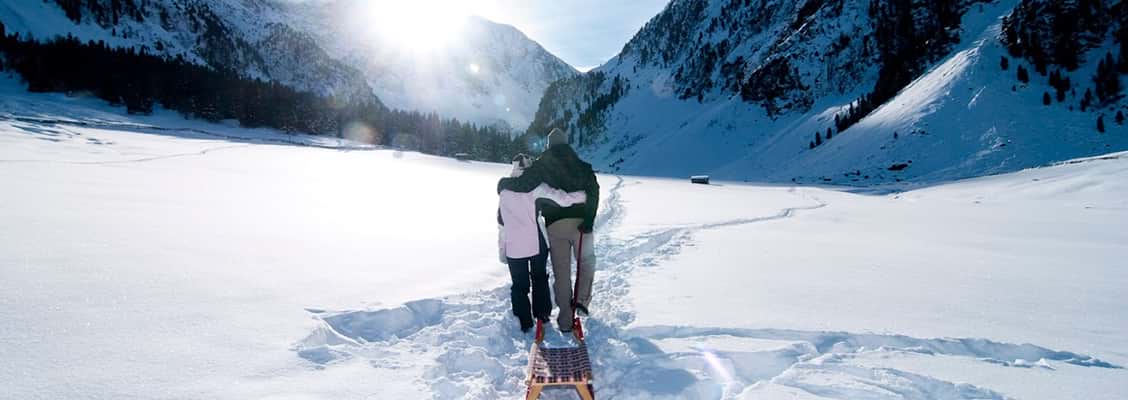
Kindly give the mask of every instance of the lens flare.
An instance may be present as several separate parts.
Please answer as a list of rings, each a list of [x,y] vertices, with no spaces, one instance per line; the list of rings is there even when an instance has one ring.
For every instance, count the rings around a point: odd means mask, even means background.
[[[712,352],[704,349],[702,352],[703,357],[707,363],[719,376],[723,382],[727,384],[732,382],[733,379],[728,369],[720,359]]]
[[[381,137],[376,130],[363,123],[354,121],[347,124],[342,131],[342,137],[346,139],[358,142],[372,144],[380,144]]]
[[[377,0],[369,2],[367,16],[372,32],[382,39],[411,50],[425,51],[439,49],[457,39],[467,18],[472,12],[467,2],[443,0]]]

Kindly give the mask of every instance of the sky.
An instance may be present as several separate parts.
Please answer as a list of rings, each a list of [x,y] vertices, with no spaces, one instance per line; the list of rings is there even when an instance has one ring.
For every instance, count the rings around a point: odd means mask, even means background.
[[[497,22],[513,25],[554,54],[578,69],[585,71],[601,64],[617,54],[625,43],[648,21],[662,10],[670,0],[464,0],[470,2],[469,12]]]

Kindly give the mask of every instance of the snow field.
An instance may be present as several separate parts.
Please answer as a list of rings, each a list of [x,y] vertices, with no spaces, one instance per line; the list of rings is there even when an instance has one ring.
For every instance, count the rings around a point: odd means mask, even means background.
[[[1118,398],[1125,391],[1124,355],[1124,340],[1115,334],[1126,322],[1116,313],[1125,277],[1112,262],[1127,243],[1114,228],[1123,224],[1123,214],[1077,217],[1090,208],[1070,206],[1045,222],[1035,212],[1061,211],[1034,195],[1041,190],[1003,190],[999,187],[1053,179],[1088,182],[1087,189],[1068,191],[1095,205],[1124,205],[1114,194],[1124,189],[1113,177],[1123,175],[1127,166],[1117,159],[1037,170],[885,196],[864,196],[819,189],[733,186],[735,191],[756,190],[742,201],[723,202],[725,195],[706,208],[696,196],[729,187],[688,185],[674,194],[675,181],[623,178],[610,188],[599,225],[597,299],[601,304],[588,324],[588,340],[598,375],[597,392],[612,398],[854,398],[899,399]],[[441,299],[458,311],[421,314],[411,330],[389,340],[371,334],[376,340],[323,346],[346,353],[377,349],[416,349],[437,362],[426,376],[435,398],[519,398],[524,371],[527,339],[508,327],[509,336],[498,341],[496,324],[466,322],[486,319],[504,327],[510,321],[503,288]],[[768,204],[791,202],[791,206],[753,218],[741,213],[766,207],[747,204],[749,196]],[[1092,240],[1052,245],[1043,236],[1061,238],[1054,225]],[[1090,268],[1078,276],[1061,276],[1070,266],[1058,261],[1074,256]],[[1002,193],[1014,197],[983,212],[969,210]],[[957,200],[967,186],[983,186],[976,201]],[[696,224],[678,225],[668,214],[684,218],[706,209]],[[324,318],[328,326],[348,338],[353,328]],[[858,259],[884,264],[889,252],[899,260],[885,268],[865,265]],[[663,207],[630,207],[659,198]],[[405,359],[405,351],[378,359]],[[567,392],[554,392],[550,398],[570,398]],[[1079,285],[1090,291],[1076,300]],[[1086,353],[1055,350],[1061,348],[1084,349]],[[393,331],[404,323],[386,324]],[[734,214],[729,220],[717,208]],[[1021,222],[1010,227],[999,220]],[[947,226],[942,221],[967,221]],[[990,252],[994,243],[1006,246]]]
[[[496,265],[493,187],[504,168],[350,145],[334,149],[271,143],[335,144],[321,139],[205,124],[158,112],[154,117],[123,117],[93,101],[10,92],[0,98],[4,106],[0,129],[0,176],[4,195],[0,201],[0,305],[0,357],[4,360],[0,398],[253,398],[309,395],[353,398],[386,390],[379,381],[344,387],[324,375],[351,377],[373,371],[342,369],[315,376],[290,349],[315,326],[306,306],[341,308],[392,306],[417,298],[461,292],[468,287],[495,286],[509,279],[507,272]]]
[[[334,141],[187,121],[159,111],[154,117],[128,117],[83,98],[0,92],[0,154],[0,318],[0,398],[260,398],[283,399],[384,398],[492,399],[521,397],[531,335],[520,333],[508,305],[508,276],[495,254],[495,183],[508,166],[454,161]],[[1049,167],[885,194],[860,194],[829,188],[749,185],[600,175],[603,202],[597,224],[595,300],[586,327],[601,399],[731,399],[742,398],[883,399],[1121,398],[1128,390],[1123,293],[1128,277],[1119,267],[1128,243],[1123,228],[1128,220],[1128,159],[1120,153]],[[572,398],[569,392],[551,391],[545,399]],[[560,345],[567,340],[551,329],[548,341]]]

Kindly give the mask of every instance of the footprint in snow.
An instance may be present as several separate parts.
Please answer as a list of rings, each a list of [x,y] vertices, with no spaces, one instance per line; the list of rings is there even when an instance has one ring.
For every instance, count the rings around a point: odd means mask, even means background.
[[[663,399],[757,397],[761,394],[786,393],[842,399],[1003,399],[1007,396],[987,388],[945,381],[897,369],[867,367],[855,362],[859,357],[893,355],[951,356],[1008,367],[1053,369],[1054,362],[1093,368],[1122,368],[1094,357],[1027,344],[1000,343],[985,339],[927,339],[898,335],[864,334],[846,332],[661,326],[625,328],[635,319],[626,295],[630,290],[629,274],[633,269],[657,264],[690,243],[695,231],[794,217],[796,213],[820,208],[826,204],[793,191],[795,195],[815,204],[784,209],[774,215],[661,230],[635,236],[628,240],[601,239],[596,248],[597,256],[610,272],[598,276],[594,290],[602,296],[602,305],[586,323],[586,338],[595,371],[595,388],[600,398],[630,398]],[[376,368],[395,368],[399,359],[433,359],[422,378],[437,399],[520,398],[524,392],[524,382],[532,336],[519,331],[508,308],[508,289],[502,288],[437,299],[420,300],[383,310],[330,312],[310,309],[319,326],[293,348],[298,355],[319,369],[350,359],[366,359]],[[624,185],[621,178],[612,190],[596,227],[604,231],[614,227],[624,214],[617,191]],[[573,398],[569,391],[546,391],[542,399]]]

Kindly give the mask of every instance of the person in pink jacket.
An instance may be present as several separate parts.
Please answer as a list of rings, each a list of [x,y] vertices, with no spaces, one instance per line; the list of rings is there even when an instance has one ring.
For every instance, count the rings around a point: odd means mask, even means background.
[[[499,258],[502,263],[508,264],[512,280],[511,295],[513,313],[519,320],[522,331],[527,332],[534,324],[534,317],[545,323],[549,320],[552,308],[546,265],[548,253],[548,246],[538,214],[537,201],[552,201],[562,208],[582,203],[587,199],[584,191],[568,192],[542,184],[527,193],[504,190],[499,193],[498,223],[499,227]],[[512,177],[520,176],[532,161],[522,153],[514,157]],[[532,305],[531,310],[529,295],[532,288]]]

